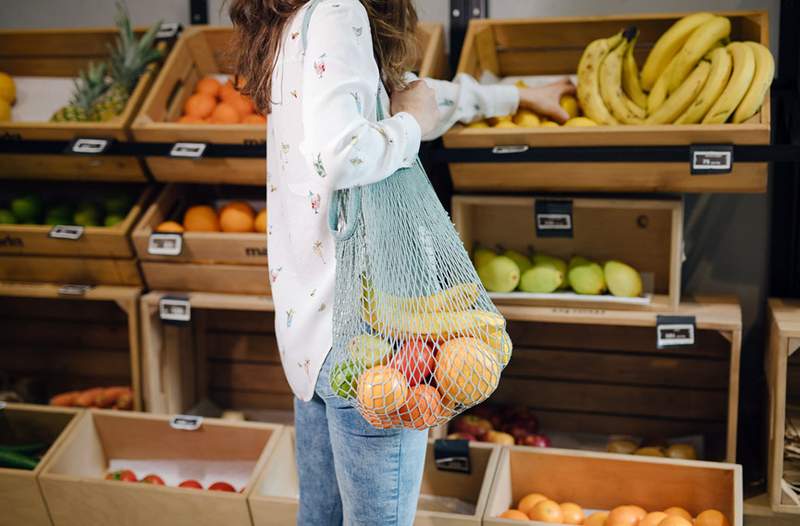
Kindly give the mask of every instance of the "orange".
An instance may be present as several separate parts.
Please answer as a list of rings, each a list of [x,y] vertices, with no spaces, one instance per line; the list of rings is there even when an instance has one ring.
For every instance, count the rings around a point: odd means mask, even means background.
[[[209,95],[216,98],[218,95],[221,88],[221,83],[214,78],[209,76],[210,77],[205,77],[198,82],[195,87],[195,93],[201,93]]]
[[[201,205],[197,205],[189,208],[184,215],[183,221],[183,225],[186,231],[209,232],[220,231],[220,223],[216,212],[211,206]]]
[[[686,519],[680,516],[676,515],[669,515],[660,522],[658,526],[693,526],[692,519]]]
[[[638,522],[647,514],[642,509],[636,506],[620,506],[613,509],[606,520],[605,525],[608,526],[637,526]]]
[[[184,232],[184,227],[176,221],[166,221],[161,223],[156,227],[155,231],[157,232],[176,233],[180,233]]]
[[[181,123],[194,124],[199,124],[204,122],[205,121],[201,118],[191,115],[184,115],[179,118],[177,122]]]
[[[254,232],[254,220],[252,211],[248,212],[236,207],[225,206],[219,214],[219,219],[220,227],[223,232]]]
[[[549,499],[545,499],[537,503],[529,513],[528,515],[531,520],[549,523],[563,523],[563,514],[559,504]]]
[[[215,109],[216,101],[212,96],[205,94],[200,93],[189,96],[184,105],[184,114],[202,119],[209,117]]]
[[[242,124],[253,124],[257,125],[262,124],[266,124],[267,120],[263,115],[257,114],[250,114],[245,116],[242,120]]]
[[[638,526],[658,526],[668,515],[662,512],[657,511],[649,513],[640,521]]]
[[[385,366],[377,366],[366,370],[359,378],[357,392],[358,400],[364,409],[378,415],[387,415],[398,410],[405,402],[408,397],[408,383],[402,374],[395,369]]]
[[[389,415],[379,415],[372,413],[366,413],[364,416],[365,420],[374,427],[380,429],[389,429],[401,426],[401,421],[396,413]]]
[[[714,509],[710,509],[702,512],[697,516],[694,522],[694,526],[730,526],[728,519],[719,511]]]
[[[255,212],[248,202],[244,201],[231,201],[222,207],[221,212],[223,212],[227,209],[235,209],[251,216],[251,217],[255,216]]]
[[[492,349],[478,339],[469,337],[450,339],[440,346],[435,376],[440,390],[443,396],[467,406],[472,405],[488,397],[495,389],[499,381],[500,368]]]
[[[404,421],[404,426],[420,430],[429,428],[435,425],[442,412],[442,407],[441,398],[436,388],[426,385],[417,385],[410,389],[405,405],[400,410],[400,418]]]
[[[221,102],[215,108],[210,117],[213,123],[222,124],[236,124],[240,122],[241,118],[240,114],[234,106],[227,102]]]
[[[523,497],[519,502],[517,508],[524,513],[529,514],[530,512],[537,503],[543,500],[547,500],[547,497],[541,494],[537,493],[532,493]]]
[[[519,510],[515,509],[509,509],[498,515],[498,518],[502,518],[518,520],[528,521],[529,519],[527,515]]]
[[[239,94],[239,92],[234,85],[230,78],[220,89],[218,94],[222,101],[226,101],[232,97]]]
[[[604,526],[604,525],[609,514],[608,512],[595,512],[585,519],[583,526]]]
[[[266,208],[258,212],[255,218],[254,223],[254,227],[255,231],[263,233],[267,231],[267,221],[268,217]]]
[[[234,107],[242,118],[253,113],[254,111],[254,104],[250,98],[237,93],[235,95],[231,95],[224,101]]]
[[[567,524],[576,525],[582,524],[584,520],[584,513],[581,507],[574,503],[569,502],[565,503],[561,503],[560,506],[563,517],[563,523]]]
[[[691,514],[686,510],[680,507],[671,507],[664,510],[664,513],[670,516],[676,516],[681,517],[691,522],[692,518]]]
[[[639,506],[633,505],[629,505],[628,507],[633,510],[637,517],[637,520],[640,521],[647,515],[647,511],[641,507]]]

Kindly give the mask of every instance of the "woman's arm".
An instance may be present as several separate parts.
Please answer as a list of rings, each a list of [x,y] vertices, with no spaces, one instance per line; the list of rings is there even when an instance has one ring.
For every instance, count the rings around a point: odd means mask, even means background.
[[[341,189],[376,182],[413,163],[418,153],[422,132],[420,125],[410,113],[403,111],[389,117],[375,123],[366,117],[374,115],[379,76],[373,53],[369,21],[365,10],[358,0],[322,1],[312,16],[309,25],[304,63],[302,101],[302,115],[305,137],[301,149],[310,168],[332,189]],[[430,107],[435,108],[431,97]]]

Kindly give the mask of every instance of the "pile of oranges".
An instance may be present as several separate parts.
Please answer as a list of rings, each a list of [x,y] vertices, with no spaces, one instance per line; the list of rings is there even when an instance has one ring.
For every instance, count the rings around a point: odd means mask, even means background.
[[[267,121],[263,115],[256,113],[253,101],[248,97],[240,93],[233,80],[229,79],[224,85],[211,75],[203,78],[196,84],[194,92],[184,103],[183,114],[178,120],[179,123],[199,124],[263,124]]]
[[[156,227],[156,232],[180,233],[185,232],[233,232],[238,233],[257,232],[264,233],[267,229],[267,209],[262,209],[258,213],[245,201],[232,201],[221,208],[218,212],[214,207],[207,205],[195,205],[188,208],[184,214],[182,223],[172,220],[163,222]]]
[[[680,507],[671,507],[661,511],[648,512],[639,506],[631,505],[618,506],[609,512],[599,511],[585,517],[584,511],[579,505],[569,502],[559,504],[539,493],[531,493],[522,498],[515,509],[508,509],[497,517],[522,521],[536,521],[550,523],[589,526],[730,526],[728,519],[720,511],[712,509],[703,511],[693,519],[688,511]]]

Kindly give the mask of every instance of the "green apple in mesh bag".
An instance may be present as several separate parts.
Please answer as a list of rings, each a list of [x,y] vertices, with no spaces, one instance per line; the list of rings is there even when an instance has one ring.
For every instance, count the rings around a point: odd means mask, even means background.
[[[347,360],[336,364],[331,368],[330,379],[330,385],[333,392],[342,399],[350,399],[355,398],[357,391],[357,380],[364,369],[350,360]]]
[[[393,351],[391,345],[375,335],[361,334],[351,339],[347,345],[347,351],[350,359],[364,368],[368,368],[387,363]]]

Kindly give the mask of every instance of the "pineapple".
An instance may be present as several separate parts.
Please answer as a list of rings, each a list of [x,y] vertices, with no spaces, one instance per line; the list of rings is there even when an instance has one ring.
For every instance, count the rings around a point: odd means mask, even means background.
[[[92,108],[93,114],[101,121],[107,121],[122,113],[127,103],[128,99],[140,76],[149,64],[161,58],[162,52],[154,47],[155,36],[161,24],[157,23],[152,27],[139,39],[134,35],[126,8],[123,4],[117,3],[118,12],[115,20],[120,33],[116,41],[115,46],[110,48],[110,74],[112,83],[108,90],[99,98],[95,102]]]
[[[81,122],[95,120],[92,109],[93,103],[107,90],[106,75],[108,66],[104,63],[90,63],[87,69],[79,72],[79,78],[74,81],[74,88],[71,100],[68,105],[61,108],[50,118],[52,122]]]

